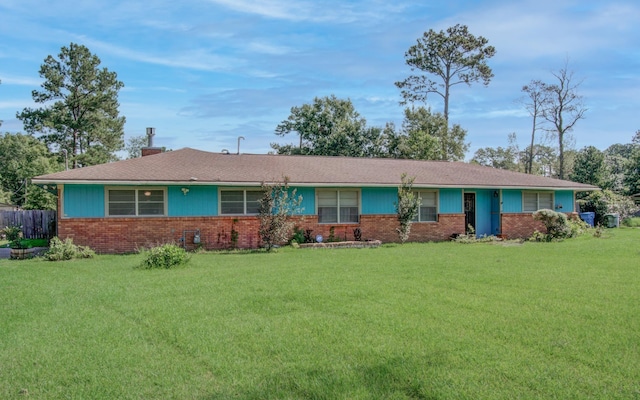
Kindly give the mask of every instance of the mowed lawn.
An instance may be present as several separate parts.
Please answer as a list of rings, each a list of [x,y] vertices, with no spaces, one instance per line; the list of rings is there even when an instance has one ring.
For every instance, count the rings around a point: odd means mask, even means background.
[[[558,243],[461,244],[443,243],[392,245],[374,249],[280,249],[277,253],[195,254],[188,265],[174,270],[137,270],[141,255],[107,256],[62,263],[0,260],[0,399],[548,399],[640,399],[640,229],[607,230],[604,239],[587,236]]]

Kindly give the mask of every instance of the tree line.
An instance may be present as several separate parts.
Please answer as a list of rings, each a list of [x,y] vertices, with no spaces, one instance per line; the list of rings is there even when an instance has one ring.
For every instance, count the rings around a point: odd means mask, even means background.
[[[350,99],[340,99],[335,96],[317,97],[310,103],[292,107],[289,117],[276,126],[275,135],[281,138],[297,135],[296,141],[286,144],[270,143],[274,153],[282,154],[401,158],[428,160],[462,161],[469,148],[466,129],[449,121],[449,105],[453,88],[459,85],[489,84],[494,75],[487,61],[497,53],[485,37],[472,35],[466,26],[458,24],[443,31],[427,30],[405,53],[405,62],[412,71],[408,77],[395,83],[401,94],[400,104],[406,106],[401,127],[389,122],[383,127],[371,127],[356,110]],[[70,168],[77,168],[118,160],[117,152],[126,149],[130,158],[138,156],[146,141],[143,136],[130,138],[125,147],[124,136],[125,117],[119,115],[118,93],[124,86],[115,73],[102,66],[99,58],[82,45],[71,43],[69,47],[62,47],[57,57],[48,55],[38,71],[43,81],[40,89],[31,91],[33,100],[42,106],[38,108],[27,108],[17,113],[26,133],[0,135],[0,200],[28,208],[55,208],[55,198],[45,190],[27,185],[31,177]],[[484,148],[476,151],[471,161],[488,166],[590,183],[628,194],[640,191],[640,154],[638,133],[629,144],[617,144],[602,152],[594,148],[575,151],[572,147],[571,132],[587,111],[578,92],[579,85],[566,63],[564,67],[553,73],[551,83],[536,79],[523,86],[521,103],[530,114],[532,122],[530,143],[523,151],[518,148],[515,134],[510,134],[508,147]],[[442,113],[425,106],[430,95],[442,98]]]

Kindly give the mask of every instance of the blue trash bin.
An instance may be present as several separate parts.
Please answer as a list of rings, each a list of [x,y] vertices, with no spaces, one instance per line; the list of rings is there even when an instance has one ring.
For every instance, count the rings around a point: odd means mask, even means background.
[[[585,212],[583,213],[579,213],[579,217],[586,223],[590,225],[592,227],[594,227],[595,223],[595,212]]]

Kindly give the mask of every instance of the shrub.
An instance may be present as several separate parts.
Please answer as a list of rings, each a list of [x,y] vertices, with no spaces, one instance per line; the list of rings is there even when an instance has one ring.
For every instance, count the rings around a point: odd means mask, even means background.
[[[260,225],[259,230],[259,234],[266,249],[269,251],[279,244],[286,242],[294,223],[288,217],[301,211],[302,196],[296,196],[296,188],[289,192],[288,179],[286,176],[283,182],[279,182],[272,184],[262,183],[262,196],[259,202],[259,208],[258,217]]]
[[[290,241],[291,244],[295,243],[300,244],[305,243],[305,231],[299,227],[295,227],[293,235]]]
[[[44,255],[44,258],[49,261],[57,261],[70,260],[76,258],[91,258],[95,256],[95,252],[87,246],[79,246],[74,244],[72,239],[68,238],[63,241],[57,237],[53,237],[50,242],[49,249]]]
[[[596,223],[601,225],[604,221],[604,215],[611,213],[615,213],[619,214],[619,219],[622,221],[634,215],[634,213],[638,211],[638,207],[631,198],[617,194],[609,190],[598,191],[593,192],[584,199],[578,201],[578,203],[582,212],[596,212]]]
[[[631,227],[640,227],[640,218],[636,217],[631,217],[623,220],[622,223],[624,226]]]
[[[414,193],[412,187],[415,180],[415,177],[408,178],[406,173],[401,174],[401,185],[398,189],[398,200],[395,204],[398,220],[400,225],[397,230],[401,243],[405,243],[408,239],[413,221],[418,215],[418,211],[421,201],[420,196]]]
[[[542,222],[546,229],[546,234],[541,237],[540,232],[535,232],[531,240],[540,241],[551,241],[565,238],[572,237],[573,233],[572,227],[569,223],[566,215],[549,209],[542,209],[533,213],[533,217],[534,219]]]
[[[8,241],[11,248],[23,248],[21,244],[22,236],[22,226],[13,225],[15,226],[8,226],[3,229],[3,233]]]
[[[189,257],[185,249],[174,244],[166,244],[149,249],[143,253],[145,253],[145,257],[139,267],[142,269],[168,269],[187,263],[189,259]]]

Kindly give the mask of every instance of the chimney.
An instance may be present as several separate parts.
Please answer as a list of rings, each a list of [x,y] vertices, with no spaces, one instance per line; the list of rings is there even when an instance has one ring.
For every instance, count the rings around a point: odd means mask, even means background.
[[[142,147],[141,152],[142,157],[157,154],[162,153],[162,148],[158,147],[153,147],[153,138],[155,135],[155,128],[151,127],[147,127],[149,128],[146,128],[146,133],[148,141],[148,143],[147,147]]]

